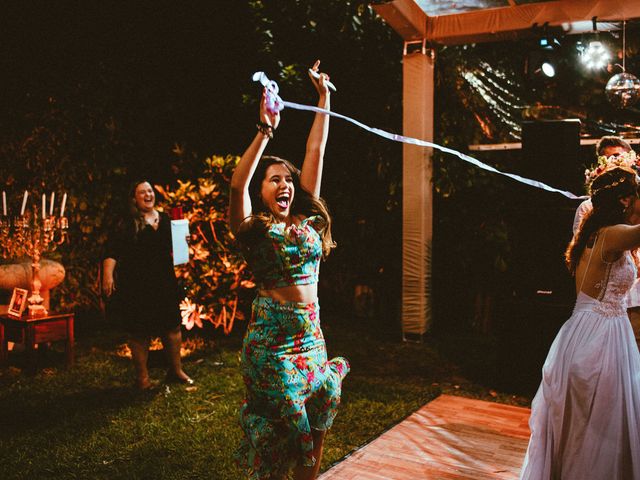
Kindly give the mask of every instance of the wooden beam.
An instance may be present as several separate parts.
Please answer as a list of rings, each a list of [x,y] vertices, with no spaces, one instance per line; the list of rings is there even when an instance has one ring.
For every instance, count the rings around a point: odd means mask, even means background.
[[[589,21],[594,17],[603,22],[619,21],[640,18],[640,1],[616,0],[560,0],[555,1],[479,10],[457,14],[445,15],[427,18],[427,41],[443,44],[458,44],[488,41],[500,41],[516,38],[524,32],[531,31],[534,25],[542,26],[547,23],[549,27],[560,28],[567,33],[585,31],[572,25]]]
[[[426,27],[427,15],[414,0],[395,0],[384,4],[373,5],[373,9],[406,41],[421,40],[426,38]]]

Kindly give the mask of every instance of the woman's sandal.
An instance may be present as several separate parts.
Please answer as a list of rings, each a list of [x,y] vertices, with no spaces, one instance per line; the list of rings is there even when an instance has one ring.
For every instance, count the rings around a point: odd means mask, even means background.
[[[192,386],[195,385],[195,381],[191,378],[187,376],[186,378],[181,378],[176,375],[173,373],[168,373],[165,378],[165,383],[168,384],[180,384],[188,386]]]
[[[158,391],[160,385],[158,381],[149,381],[147,382],[142,384],[140,383],[136,383],[136,391],[142,393],[152,393]]]

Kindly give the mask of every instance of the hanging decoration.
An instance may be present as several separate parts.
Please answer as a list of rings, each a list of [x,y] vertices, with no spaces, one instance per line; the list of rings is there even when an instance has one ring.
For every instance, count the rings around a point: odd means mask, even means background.
[[[640,80],[634,75],[626,72],[626,21],[623,21],[623,38],[622,59],[623,63],[621,67],[623,72],[613,76],[607,83],[605,90],[606,95],[609,102],[616,107],[622,109],[627,108],[635,104],[640,98]]]
[[[634,75],[624,72],[615,75],[608,81],[605,90],[607,98],[611,104],[620,109],[628,108],[636,103],[640,97],[640,80]]]

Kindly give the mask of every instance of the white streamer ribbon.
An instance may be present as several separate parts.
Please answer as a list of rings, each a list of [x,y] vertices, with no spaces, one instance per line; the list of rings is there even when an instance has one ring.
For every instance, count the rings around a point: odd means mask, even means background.
[[[442,152],[456,156],[462,160],[484,170],[505,176],[524,184],[550,192],[557,193],[574,200],[581,200],[589,198],[587,195],[579,196],[567,191],[555,188],[539,181],[527,178],[511,173],[501,171],[478,160],[470,156],[450,148],[445,147],[438,144],[406,136],[391,133],[374,127],[370,127],[350,117],[328,110],[317,107],[286,101],[282,101],[279,96],[276,98],[282,102],[283,107],[288,107],[298,110],[309,111],[324,114],[345,120],[365,130],[382,137],[393,141],[437,149]],[[267,88],[276,83],[267,79],[263,72],[256,72],[253,77],[254,81],[259,81]],[[277,89],[275,94],[277,97]]]

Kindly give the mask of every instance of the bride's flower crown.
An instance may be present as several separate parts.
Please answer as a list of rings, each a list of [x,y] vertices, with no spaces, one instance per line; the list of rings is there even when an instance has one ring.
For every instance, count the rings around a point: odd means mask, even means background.
[[[633,149],[629,151],[621,154],[613,155],[609,157],[602,155],[597,157],[597,164],[590,169],[585,169],[585,183],[589,184],[598,176],[606,170],[616,167],[625,167],[630,168],[637,172],[640,172],[640,160]]]

